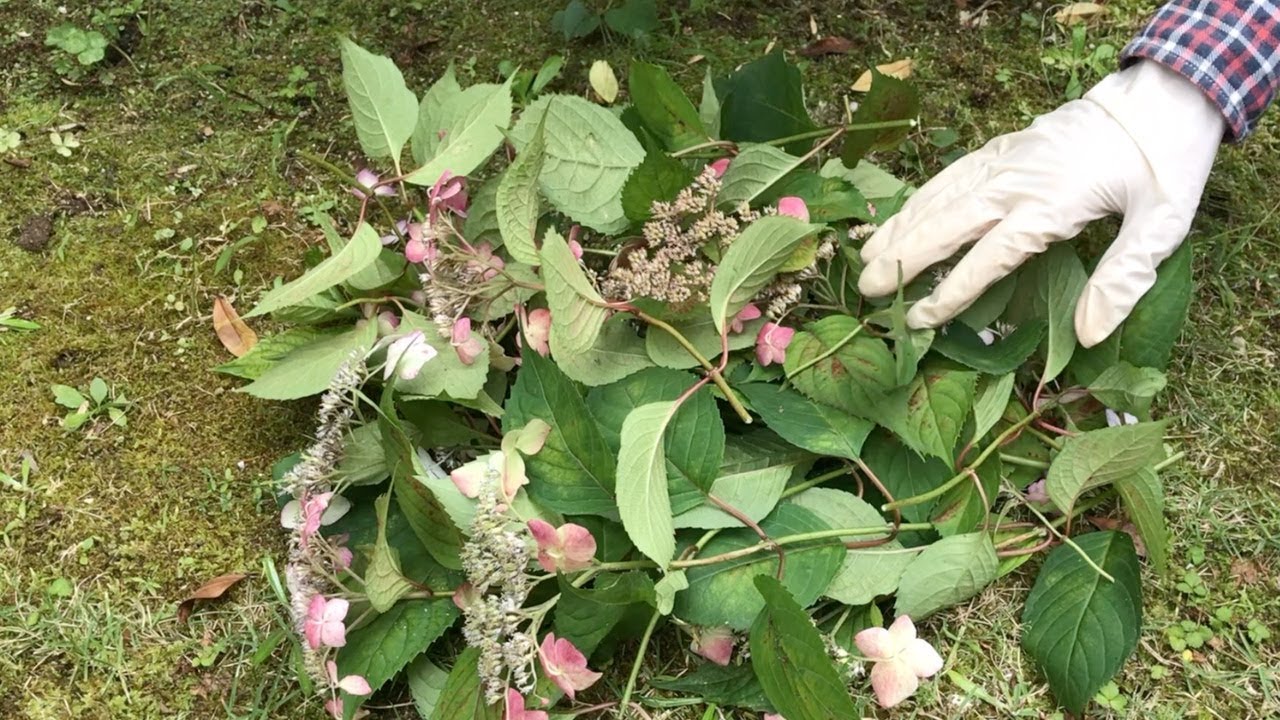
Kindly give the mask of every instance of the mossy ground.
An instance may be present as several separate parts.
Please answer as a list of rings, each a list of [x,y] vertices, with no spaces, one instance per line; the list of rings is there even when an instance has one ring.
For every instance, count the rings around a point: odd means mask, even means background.
[[[1041,59],[1070,46],[1045,5],[1013,1],[987,3],[985,27],[961,27],[951,2],[666,2],[664,28],[645,45],[598,37],[566,46],[548,27],[554,7],[528,2],[124,2],[63,9],[42,0],[0,0],[0,127],[22,131],[22,146],[3,156],[31,166],[0,164],[0,303],[43,325],[37,332],[0,332],[0,471],[16,474],[25,452],[39,464],[25,490],[0,485],[0,705],[6,718],[313,718],[323,713],[296,684],[286,628],[261,566],[282,549],[269,483],[271,462],[304,442],[309,407],[262,403],[233,392],[237,382],[209,371],[226,357],[210,330],[209,307],[215,294],[252,297],[276,276],[295,272],[304,249],[321,241],[304,212],[331,202],[348,211],[339,185],[294,155],[298,149],[327,154],[342,166],[355,159],[353,133],[340,92],[334,37],[341,32],[396,58],[418,90],[453,60],[465,76],[491,80],[501,59],[534,66],[552,52],[570,60],[554,88],[583,93],[589,62],[604,56],[620,69],[635,54],[667,66],[692,89],[708,64],[720,71],[774,46],[791,51],[808,43],[812,15],[821,33],[853,39],[851,54],[804,62],[810,102],[836,118],[848,85],[865,66],[912,55],[925,100],[918,154],[880,158],[917,181],[939,170],[944,152],[927,143],[929,129],[953,128],[968,149],[1061,103],[1068,74]],[[1193,234],[1198,292],[1163,403],[1189,459],[1166,478],[1176,566],[1167,579],[1147,575],[1147,617],[1141,647],[1120,678],[1112,716],[1259,718],[1280,715],[1277,639],[1249,638],[1250,619],[1280,630],[1276,551],[1280,512],[1273,462],[1280,447],[1280,392],[1274,382],[1280,336],[1280,230],[1276,221],[1280,142],[1271,121],[1245,145],[1223,150]],[[1019,651],[1017,621],[1026,587],[1016,578],[926,625],[948,659],[948,672],[895,717],[1048,717],[1053,711],[1040,679]],[[85,27],[111,15],[126,28],[110,61],[62,81],[45,30],[66,20]],[[71,434],[60,429],[50,384],[85,386],[97,375],[133,400],[125,430],[98,422]],[[176,600],[206,579],[235,570],[250,574],[223,603],[199,609],[185,626],[176,617]],[[1124,0],[1091,32],[1090,42],[1121,44],[1139,21],[1145,4]],[[50,248],[34,255],[9,242],[32,215],[54,218]],[[1184,621],[1213,630],[1204,646],[1179,652],[1169,630]],[[83,145],[65,159],[54,152],[47,133],[72,123]],[[668,668],[678,638],[660,638],[646,673]],[[221,273],[214,266],[224,245],[256,233]],[[1234,611],[1229,621],[1211,619],[1224,606]],[[610,677],[626,676],[621,659]]]

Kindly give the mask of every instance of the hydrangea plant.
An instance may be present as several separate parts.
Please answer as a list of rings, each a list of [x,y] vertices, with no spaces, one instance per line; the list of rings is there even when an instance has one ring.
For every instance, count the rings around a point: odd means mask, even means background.
[[[910,330],[904,312],[933,282],[919,279],[885,300],[858,295],[859,246],[913,191],[862,156],[896,146],[914,125],[919,102],[907,83],[879,75],[847,126],[817,128],[805,110],[799,70],[775,53],[704,83],[698,105],[657,65],[632,63],[623,107],[540,90],[514,101],[510,81],[462,86],[452,67],[418,99],[390,60],[343,41],[343,77],[360,146],[372,165],[352,173],[313,156],[346,182],[355,201],[342,222],[319,219],[331,254],[300,277],[267,291],[248,317],[269,315],[288,326],[221,370],[252,380],[243,391],[270,400],[321,395],[315,442],[280,465],[284,525],[293,533],[285,580],[305,657],[334,717],[351,719],[370,695],[404,677],[424,717],[536,719],[558,708],[644,703],[638,672],[656,631],[686,635],[692,671],[646,681],[651,689],[797,720],[855,717],[871,697],[887,708],[905,700],[944,663],[915,625],[1045,554],[1023,615],[1022,640],[1061,704],[1077,714],[1133,652],[1141,625],[1140,560],[1130,534],[1087,531],[1083,514],[1118,504],[1137,528],[1154,571],[1164,571],[1167,551],[1159,471],[1172,462],[1150,408],[1188,302],[1189,262],[1185,249],[1165,263],[1156,286],[1112,339],[1087,351],[1077,348],[1071,315],[1086,267],[1069,243],[1053,246],[940,330]],[[620,698],[598,691],[601,666],[631,668]]]

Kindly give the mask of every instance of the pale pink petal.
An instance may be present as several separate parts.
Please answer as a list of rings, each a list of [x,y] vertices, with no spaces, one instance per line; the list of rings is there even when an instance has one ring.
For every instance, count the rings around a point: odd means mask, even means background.
[[[701,629],[695,636],[695,641],[690,645],[690,650],[718,665],[727,666],[731,660],[733,651],[735,647],[735,637],[731,629],[726,626]]]
[[[908,615],[902,615],[897,617],[888,630],[895,648],[895,654],[907,645],[912,640],[916,639],[917,635],[914,623]]]
[[[528,521],[527,526],[531,534],[537,543],[539,547],[545,547],[557,544],[559,539],[555,528],[549,523],[541,519],[536,518]]]
[[[745,323],[759,318],[762,314],[758,307],[753,304],[748,304],[739,311],[731,322],[729,330],[733,333],[739,333],[743,331]]]
[[[553,633],[549,633],[539,647],[539,658],[545,674],[573,700],[577,691],[584,689],[595,683],[602,675],[587,669],[585,656],[567,639],[556,639]]]
[[[404,254],[407,261],[411,263],[420,263],[427,259],[430,252],[430,247],[425,241],[411,239],[406,244]]]
[[[1046,479],[1042,478],[1027,486],[1024,491],[1027,502],[1039,504],[1050,502],[1050,498],[1047,492],[1047,484]]]
[[[452,597],[452,601],[459,610],[464,610],[471,604],[480,598],[479,594],[471,583],[465,582],[456,588]]]
[[[281,510],[280,521],[281,526],[286,529],[295,529],[299,527],[303,524],[303,516],[302,503],[296,499],[288,501]]]
[[[337,547],[335,550],[335,558],[334,563],[335,569],[341,571],[349,569],[354,558],[353,553],[348,547]]]
[[[507,500],[512,500],[522,486],[527,485],[529,481],[526,472],[524,460],[519,452],[503,453],[503,461],[502,484],[503,493]]]
[[[542,448],[552,428],[548,423],[536,417],[518,431],[515,446],[516,450],[525,455],[537,454]]]
[[[334,718],[337,720],[342,720],[343,716],[343,699],[336,697],[327,701],[324,705],[325,710]]]
[[[481,485],[487,473],[488,463],[484,457],[467,463],[451,472],[450,478],[461,493],[468,498],[474,498],[478,496]]]
[[[729,167],[731,159],[729,158],[720,158],[710,163],[709,165],[715,177],[721,178]]]
[[[526,710],[524,699],[517,690],[509,688],[507,692],[506,705],[504,720],[547,720],[548,715],[545,711],[535,710]]]
[[[855,642],[860,652],[867,658],[874,661],[892,659],[897,649],[888,630],[878,627],[872,627],[860,631],[855,637]]]
[[[765,713],[762,720],[786,720],[786,718],[780,714],[776,713]]]
[[[543,307],[532,311],[528,315],[524,333],[530,343],[530,347],[544,357],[549,354],[549,338],[551,323],[551,312]]]
[[[311,599],[306,617],[304,621],[304,636],[310,649],[318,649],[321,644],[321,632],[323,625],[323,619],[326,601],[322,595],[317,594]]]
[[[910,696],[918,689],[919,681],[915,674],[902,662],[893,660],[877,662],[871,670],[871,683],[878,702],[883,708],[892,708]]]
[[[761,328],[757,336],[756,347],[757,359],[762,366],[785,362],[786,351],[793,338],[796,331],[792,328],[781,326],[767,321]]]
[[[597,549],[597,543],[588,529],[576,524],[568,523],[561,526],[556,532],[560,540],[564,559],[561,569],[566,572],[573,572],[590,566]]]
[[[580,243],[576,240],[569,240],[568,246],[575,259],[581,260],[583,253],[583,249]]]
[[[332,660],[329,660],[325,662],[326,675],[331,686],[336,686],[338,683],[338,671],[336,662]]]
[[[809,222],[810,217],[808,209],[803,199],[793,196],[787,196],[779,199],[777,206],[778,213],[782,215],[794,217],[804,222]]]
[[[364,677],[357,675],[347,675],[337,682],[337,687],[342,690],[352,695],[361,696],[372,694],[372,689],[368,682]]]
[[[934,648],[926,641],[918,638],[910,641],[900,652],[899,659],[920,678],[927,678],[937,673],[943,668],[944,661]]]

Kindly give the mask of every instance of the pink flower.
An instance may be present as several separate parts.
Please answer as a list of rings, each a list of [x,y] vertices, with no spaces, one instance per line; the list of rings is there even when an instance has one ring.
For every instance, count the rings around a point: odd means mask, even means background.
[[[451,598],[453,603],[460,610],[464,610],[470,605],[479,599],[480,595],[470,582],[464,582],[456,588]]]
[[[326,664],[326,672],[331,686],[344,691],[352,695],[363,696],[371,694],[372,690],[368,682],[362,675],[348,675],[339,679],[337,663],[330,659]]]
[[[505,261],[500,257],[493,255],[491,243],[485,242],[474,247],[475,253],[473,259],[467,261],[467,267],[479,274],[483,280],[487,281],[498,275],[505,267]]]
[[[390,196],[395,194],[394,188],[388,185],[379,185],[380,179],[378,175],[368,168],[364,168],[357,172],[356,177],[357,187],[350,188],[350,192],[362,201],[368,198],[367,191],[371,190],[374,196]]]
[[[570,240],[567,244],[575,259],[581,260],[583,256],[583,249],[581,244],[576,240]]]
[[[303,502],[303,523],[299,531],[300,539],[303,544],[319,530],[323,515],[334,493],[329,492],[307,497]]]
[[[709,167],[716,178],[722,178],[729,166],[731,159],[726,157],[727,158],[721,158],[709,163]]]
[[[765,713],[763,716],[763,720],[786,720],[786,718],[780,714],[776,713]]]
[[[384,246],[393,245],[402,237],[407,235],[409,230],[409,220],[400,220],[395,223],[396,232],[394,232],[381,236],[381,241]]]
[[[408,226],[406,243],[404,252],[406,259],[411,263],[420,263],[425,261],[429,264],[434,264],[437,252],[436,246],[433,240],[425,237],[422,223],[413,223]]]
[[[428,191],[429,209],[429,221],[434,224],[441,208],[461,217],[467,217],[468,196],[466,190],[466,177],[454,176],[451,171],[446,170]]]
[[[344,546],[339,546],[334,548],[335,557],[334,560],[334,568],[338,571],[344,571],[350,568],[354,558],[353,552],[348,548]]]
[[[317,649],[323,645],[333,647],[342,647],[346,643],[344,620],[349,608],[349,603],[345,599],[337,598],[326,600],[322,595],[316,594],[311,600],[304,623],[304,635],[311,649]]]
[[[806,204],[801,198],[793,196],[788,196],[778,199],[777,210],[779,215],[789,216],[794,217],[804,222],[808,223],[810,218],[809,212]]]
[[[504,720],[547,720],[548,715],[545,711],[535,710],[526,710],[524,699],[517,690],[509,688],[507,692]]]
[[[879,704],[885,708],[893,707],[917,691],[920,678],[927,678],[939,672],[943,666],[943,660],[930,644],[916,637],[916,629],[909,616],[904,615],[897,618],[887,630],[882,628],[869,628],[858,633],[854,639],[860,651],[875,664],[871,672],[871,683]]]
[[[1024,491],[1026,501],[1036,504],[1045,504],[1051,501],[1046,489],[1046,479],[1042,478],[1027,486]]]
[[[350,508],[350,502],[342,496],[329,493],[311,496],[305,496],[300,500],[291,500],[282,508],[280,521],[283,528],[298,530],[299,540],[304,546],[320,527],[331,524],[344,516]]]
[[[324,707],[327,712],[336,720],[342,720],[344,713],[344,705],[343,700],[339,697],[335,697],[325,702]]]
[[[528,521],[527,525],[537,544],[539,565],[548,573],[578,571],[590,566],[596,552],[597,546],[595,539],[585,527],[572,523],[567,523],[556,528],[546,521],[534,518]]]
[[[450,477],[454,484],[463,495],[469,498],[474,498],[478,496],[482,484],[490,468],[491,462],[496,454],[492,454],[469,462],[451,472]]]
[[[785,351],[794,337],[795,329],[781,326],[767,321],[761,328],[757,336],[756,345],[756,355],[760,365],[767,366],[773,363],[784,363],[786,355]]]
[[[731,629],[725,625],[711,628],[704,628],[695,632],[693,641],[690,646],[690,650],[718,665],[727,666],[730,662],[735,645],[735,637]]]
[[[602,675],[587,668],[587,659],[569,640],[556,638],[554,633],[548,633],[539,648],[539,658],[545,675],[555,683],[573,701],[576,691],[591,687]]]
[[[527,320],[524,333],[528,340],[531,348],[544,357],[549,354],[549,338],[551,322],[551,314],[549,310],[544,308],[539,308],[528,313]]]
[[[394,373],[402,379],[409,380],[416,378],[424,364],[436,356],[437,352],[426,340],[423,332],[418,329],[390,342],[387,351],[386,364],[384,370],[384,380],[389,380]]]
[[[737,314],[730,323],[730,331],[733,333],[741,333],[744,328],[744,323],[760,318],[762,314],[758,307],[753,304],[746,304]]]
[[[472,335],[470,318],[463,317],[455,321],[453,326],[451,343],[462,363],[469,366],[473,364],[479,356],[487,351],[487,344],[480,338]]]

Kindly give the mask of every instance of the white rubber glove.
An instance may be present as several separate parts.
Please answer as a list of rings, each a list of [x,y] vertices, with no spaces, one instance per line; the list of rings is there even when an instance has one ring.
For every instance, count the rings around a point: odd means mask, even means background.
[[[896,291],[900,262],[904,282],[977,240],[930,296],[914,304],[907,316],[912,327],[935,327],[958,315],[989,287],[1054,242],[1075,237],[1089,221],[1113,214],[1125,216],[1121,230],[1085,287],[1076,308],[1075,323],[1079,342],[1089,348],[1112,334],[1154,282],[1158,265],[1180,245],[1188,231],[1226,125],[1221,112],[1194,84],[1159,64],[1144,61],[1103,79],[1083,97],[1035,120],[1028,129],[995,138],[979,150],[961,158],[921,188],[866,244],[860,253],[866,265],[858,284],[864,296],[882,296]]]

